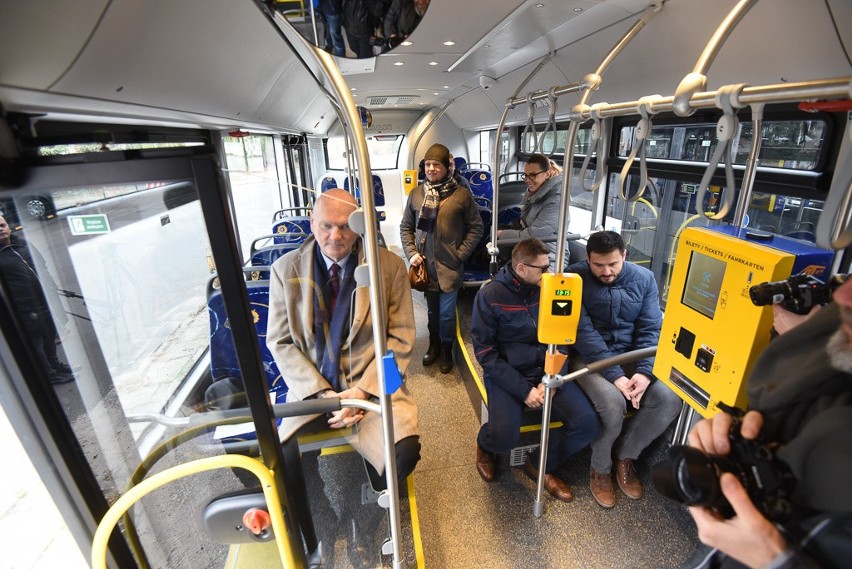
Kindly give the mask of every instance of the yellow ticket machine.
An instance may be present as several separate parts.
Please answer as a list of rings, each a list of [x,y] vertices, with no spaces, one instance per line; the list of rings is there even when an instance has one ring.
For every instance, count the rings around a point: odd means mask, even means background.
[[[716,414],[718,402],[742,408],[746,408],[745,380],[758,356],[769,342],[773,319],[771,306],[756,307],[749,298],[749,287],[760,283],[785,279],[793,273],[820,265],[824,271],[830,266],[831,253],[804,245],[791,246],[777,237],[762,237],[768,240],[761,242],[742,237],[732,228],[711,229],[686,228],[679,241],[653,372],[705,418]]]

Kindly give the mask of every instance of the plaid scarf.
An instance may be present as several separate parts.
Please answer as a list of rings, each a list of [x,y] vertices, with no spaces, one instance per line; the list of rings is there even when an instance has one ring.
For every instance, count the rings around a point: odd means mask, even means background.
[[[436,224],[438,211],[440,202],[446,199],[455,191],[458,186],[455,180],[451,176],[449,178],[439,183],[433,184],[427,180],[424,182],[425,196],[424,201],[421,207],[418,218],[417,228],[425,232],[429,233],[433,232]]]

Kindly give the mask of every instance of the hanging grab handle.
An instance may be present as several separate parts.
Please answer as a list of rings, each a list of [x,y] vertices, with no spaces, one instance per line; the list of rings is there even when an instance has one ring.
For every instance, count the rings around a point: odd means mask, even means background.
[[[521,140],[524,140],[525,135],[530,134],[530,138],[533,142],[533,146],[532,153],[537,153],[538,149],[539,141],[537,137],[537,133],[534,120],[535,108],[535,103],[532,99],[532,93],[529,93],[526,98],[528,106],[528,117],[526,125],[521,135]]]
[[[605,159],[606,153],[603,147],[603,127],[601,121],[600,109],[608,103],[598,103],[590,107],[590,111],[593,118],[593,123],[591,129],[591,141],[585,158],[584,159],[579,175],[584,190],[592,192],[597,191],[602,183],[605,175]],[[592,154],[593,148],[596,155],[596,172],[594,177],[590,186],[586,184],[586,175]]]
[[[553,132],[553,144],[550,151],[547,155],[548,157],[552,157],[556,151],[557,133],[556,119],[557,107],[557,97],[555,94],[555,87],[551,87],[548,91],[548,102],[550,107],[550,111],[548,121],[538,137],[536,146],[543,154],[544,140],[548,132]]]
[[[739,96],[746,85],[742,84],[723,86],[716,93],[716,105],[724,111],[717,124],[716,134],[717,138],[717,145],[702,179],[696,194],[696,210],[700,215],[713,220],[723,219],[728,213],[733,203],[733,197],[736,190],[733,172],[731,152],[733,139],[739,130],[739,121],[736,115],[736,109],[743,107],[739,102]],[[706,214],[704,207],[704,200],[712,177],[724,157],[726,186],[721,192],[720,198],[722,202],[718,211],[714,214]]]
[[[659,95],[653,95],[639,98],[638,110],[642,117],[635,129],[633,147],[621,171],[619,179],[619,198],[626,202],[635,202],[644,195],[646,188],[650,186],[653,192],[652,182],[648,181],[646,157],[646,144],[652,129],[651,117],[654,112],[652,106],[657,100],[663,98]],[[624,191],[624,186],[627,175],[638,153],[640,160],[640,180],[639,189],[634,197],[627,197]]]

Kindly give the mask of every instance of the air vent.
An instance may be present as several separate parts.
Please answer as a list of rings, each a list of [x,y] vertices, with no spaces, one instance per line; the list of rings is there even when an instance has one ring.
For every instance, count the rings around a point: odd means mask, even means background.
[[[375,96],[367,98],[367,105],[372,106],[383,106],[404,105],[412,103],[419,96],[415,95],[400,95],[396,96]]]

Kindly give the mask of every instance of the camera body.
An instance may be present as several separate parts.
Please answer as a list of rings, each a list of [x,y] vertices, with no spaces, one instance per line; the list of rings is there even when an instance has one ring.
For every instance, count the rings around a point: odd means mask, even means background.
[[[752,286],[749,290],[749,295],[754,306],[765,306],[771,304],[778,304],[788,311],[803,315],[808,313],[814,306],[825,304],[831,301],[832,294],[835,289],[846,281],[848,274],[836,274],[824,283],[812,275],[796,274],[783,281],[767,282]]]
[[[759,439],[751,440],[744,439],[740,433],[740,421],[735,418],[729,436],[731,450],[728,456],[708,455],[693,447],[678,445],[673,446],[666,460],[655,466],[652,472],[652,479],[658,491],[665,496],[690,506],[703,506],[717,511],[725,518],[734,517],[734,511],[722,492],[719,479],[723,473],[730,472],[738,478],[755,506],[769,520],[780,523],[789,519],[794,511],[790,499],[795,486],[795,479],[787,465],[777,457],[772,447]]]

